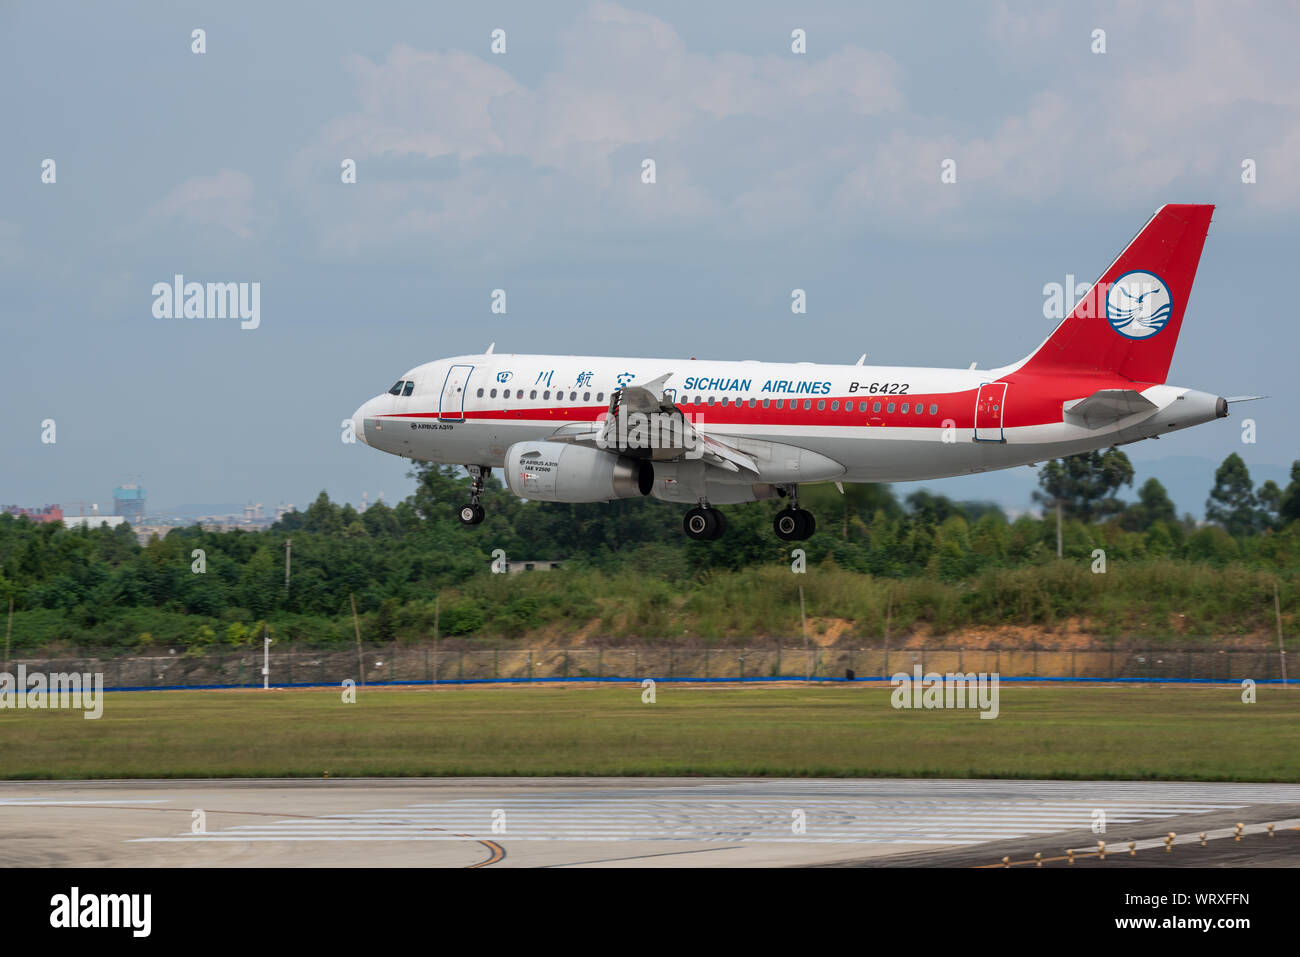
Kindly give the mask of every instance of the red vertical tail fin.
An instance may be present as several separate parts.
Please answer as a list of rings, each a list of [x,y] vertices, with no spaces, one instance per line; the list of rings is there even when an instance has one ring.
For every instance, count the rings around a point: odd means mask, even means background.
[[[1117,375],[1138,382],[1165,383],[1211,218],[1214,205],[1166,205],[1161,207],[1041,346],[1019,366],[1019,371],[1038,373],[1092,373]]]

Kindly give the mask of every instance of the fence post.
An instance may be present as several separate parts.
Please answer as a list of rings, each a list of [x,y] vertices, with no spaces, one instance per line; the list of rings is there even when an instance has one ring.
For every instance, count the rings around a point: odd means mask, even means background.
[[[708,680],[709,676],[709,649],[706,645],[705,654],[705,679]]]
[[[155,683],[154,660],[152,656],[149,659],[149,683],[152,688]]]

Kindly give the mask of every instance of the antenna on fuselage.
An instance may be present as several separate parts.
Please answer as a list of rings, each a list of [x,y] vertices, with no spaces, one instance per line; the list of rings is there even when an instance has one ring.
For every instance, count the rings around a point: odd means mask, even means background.
[[[485,351],[484,355],[491,355],[494,353],[495,343],[496,342],[492,342]]]
[[[864,362],[866,358],[866,354],[864,352],[860,357],[855,364],[857,366],[863,366]]]

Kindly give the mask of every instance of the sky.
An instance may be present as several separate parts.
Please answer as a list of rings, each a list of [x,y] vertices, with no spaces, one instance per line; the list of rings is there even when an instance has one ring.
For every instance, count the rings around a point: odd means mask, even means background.
[[[1169,382],[1227,396],[1267,393],[1271,399],[1233,407],[1233,417],[1127,448],[1141,482],[1153,474],[1169,486],[1179,509],[1201,516],[1216,464],[1235,450],[1257,478],[1282,482],[1300,447],[1294,404],[1300,333],[1281,280],[1293,274],[1300,245],[1300,10],[1288,3],[925,3],[883,5],[738,2],[429,4],[19,3],[0,5],[0,504],[94,501],[109,509],[114,485],[138,480],[154,508],[193,503],[307,504],[323,489],[339,501],[409,494],[408,462],[342,439],[341,420],[417,363],[495,346],[498,352],[760,359],[961,367],[1006,365],[1033,350],[1055,324],[1043,315],[1046,284],[1092,281],[1162,203],[1217,203]],[[154,284],[187,281],[260,283],[259,324],[156,317]],[[1026,468],[925,484],[945,494],[1027,508],[1035,474]],[[806,290],[807,314],[790,313],[794,288]],[[491,313],[492,290],[506,290],[507,313]],[[656,182],[642,183],[643,160],[654,159]],[[940,182],[945,160],[955,163],[956,183]],[[793,30],[806,36],[806,53],[793,52]],[[344,161],[355,162],[356,182],[343,183]]]

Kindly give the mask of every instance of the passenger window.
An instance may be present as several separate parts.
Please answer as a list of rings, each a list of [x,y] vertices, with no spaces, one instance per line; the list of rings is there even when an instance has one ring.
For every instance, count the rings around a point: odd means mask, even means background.
[[[531,390],[529,397],[531,400],[535,400],[537,396],[537,390]]]
[[[586,402],[590,401],[590,392],[583,392],[583,401]]]
[[[550,398],[550,390],[546,390],[543,395],[544,400],[549,400]]]
[[[865,401],[861,401],[859,405],[859,411],[866,412],[868,408],[868,403]]]
[[[910,403],[903,403],[900,410],[902,414],[907,414],[909,411]]]
[[[479,388],[476,394],[478,398],[482,398],[484,395],[484,390],[483,388]]]
[[[750,398],[748,401],[748,406],[753,409],[756,405],[756,399]]]
[[[931,404],[929,407],[929,411],[931,415],[937,414],[938,410],[937,404]]]
[[[524,391],[522,389],[517,390],[516,399],[523,399],[524,395]]]
[[[807,410],[811,409],[812,404],[811,400],[805,400],[803,407],[806,411]]]
[[[412,395],[414,384],[414,380],[406,381],[402,394],[405,397]]]
[[[887,412],[892,413],[895,411],[895,404],[891,401],[887,406]]]
[[[838,411],[839,407],[839,403],[836,399],[836,401],[832,401],[831,406],[831,411]]]
[[[604,392],[598,392],[596,402],[604,402]]]
[[[727,407],[729,404],[729,397],[723,397],[721,403],[722,407]]]
[[[770,399],[764,398],[762,402],[762,407],[766,409],[769,407]]]
[[[571,391],[569,397],[569,401],[577,401],[577,395],[576,391]]]
[[[713,395],[708,398],[708,405],[711,406],[715,405],[716,399]]]
[[[877,401],[873,403],[872,410],[875,414],[881,411],[881,403]]]
[[[824,410],[826,406],[825,400],[819,400],[817,407],[819,411]]]
[[[494,388],[490,390],[490,398],[496,398],[498,394],[498,390]]]

